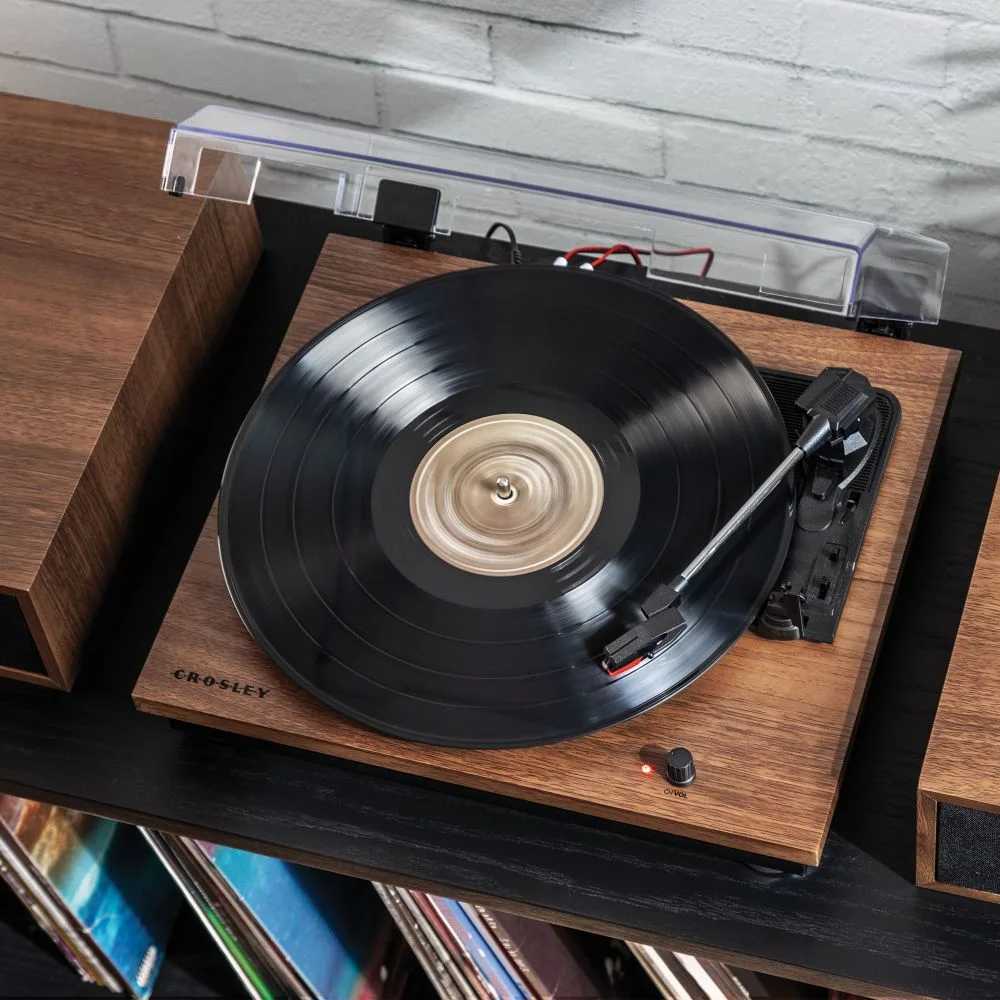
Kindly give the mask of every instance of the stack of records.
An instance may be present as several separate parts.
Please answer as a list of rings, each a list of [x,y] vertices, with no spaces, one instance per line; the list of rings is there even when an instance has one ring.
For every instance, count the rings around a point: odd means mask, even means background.
[[[0,796],[0,874],[83,978],[118,993],[128,993],[142,1000],[150,996],[181,899],[165,873],[134,827],[62,808],[9,796]]]
[[[629,943],[629,948],[646,971],[661,995],[669,1000],[751,1000],[751,994],[734,972],[722,962],[696,958],[690,955],[659,949],[649,945]]]
[[[283,997],[347,1000],[392,1000],[403,997],[414,973],[419,973],[413,958],[369,883],[244,851],[148,830],[142,831],[251,996],[260,1000]]]
[[[657,995],[670,1000],[839,1000],[861,1000],[816,987],[775,976],[736,968],[717,960],[705,959],[648,945],[629,942],[628,947],[645,970],[658,991]]]
[[[541,922],[437,896],[376,883],[377,890],[443,1000],[601,1000],[654,997],[656,993],[620,941],[579,933]]]
[[[376,883],[376,888],[442,1000],[657,1000],[805,1000],[814,996],[826,998],[825,991],[785,980],[734,969],[720,962],[580,932],[426,893]]]
[[[257,1000],[422,1000],[435,994],[443,1000],[802,1000],[827,995],[825,990],[735,969],[720,962],[586,933],[428,893],[349,878],[233,848],[144,829],[9,796],[0,796],[0,874],[85,980],[145,1000],[150,996],[182,898],[186,899],[248,993]]]

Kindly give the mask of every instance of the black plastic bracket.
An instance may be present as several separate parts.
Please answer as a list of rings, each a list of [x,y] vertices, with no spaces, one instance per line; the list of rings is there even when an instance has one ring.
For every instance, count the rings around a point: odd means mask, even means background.
[[[896,339],[905,340],[911,339],[914,323],[908,321],[883,318],[862,318],[858,320],[856,329],[860,332]]]
[[[384,241],[425,249],[433,239],[441,195],[439,190],[431,187],[384,179],[379,183],[373,217],[374,221],[383,227]]]

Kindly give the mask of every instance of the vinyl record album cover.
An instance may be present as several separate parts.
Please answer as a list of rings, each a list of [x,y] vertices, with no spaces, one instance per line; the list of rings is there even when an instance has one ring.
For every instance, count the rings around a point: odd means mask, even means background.
[[[464,1000],[466,987],[452,971],[450,959],[442,958],[422,922],[412,913],[404,895],[405,891],[392,886],[373,883],[376,891],[426,975],[437,996],[444,1000]]]
[[[343,1000],[372,1000],[389,995],[388,968],[394,964],[393,943],[396,937],[392,922],[367,883],[273,858],[202,841],[186,841],[191,852],[201,854],[239,900],[247,918],[256,923],[315,996]]]
[[[466,959],[473,971],[474,980],[478,986],[478,991],[492,1000],[530,1000],[531,994],[521,981],[521,977],[508,972],[506,965],[499,957],[493,939],[485,937],[460,902],[440,896],[418,893],[412,893],[420,905],[430,907],[439,919],[447,939],[455,953]]]
[[[477,911],[537,995],[548,1000],[566,1000],[578,997],[596,998],[603,995],[601,982],[594,974],[590,963],[584,960],[578,940],[571,931],[529,918],[477,906]]]
[[[171,882],[134,827],[60,807],[4,795],[0,799],[0,833],[5,861],[16,873],[22,899],[29,895],[37,902],[31,908],[45,914],[43,925],[64,952],[68,952],[84,977],[120,992],[124,989],[142,1000],[150,996],[181,899]]]

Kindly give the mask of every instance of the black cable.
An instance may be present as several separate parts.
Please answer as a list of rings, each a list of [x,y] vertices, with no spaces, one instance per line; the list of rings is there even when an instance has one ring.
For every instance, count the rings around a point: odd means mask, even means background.
[[[495,221],[490,227],[486,234],[486,239],[491,239],[493,235],[498,229],[502,229],[506,234],[509,240],[510,246],[510,261],[513,265],[522,263],[523,256],[513,229],[507,224],[500,221]]]

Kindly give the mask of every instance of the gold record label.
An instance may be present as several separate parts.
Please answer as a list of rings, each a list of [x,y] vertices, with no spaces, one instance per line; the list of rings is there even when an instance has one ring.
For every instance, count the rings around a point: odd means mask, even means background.
[[[437,557],[462,570],[488,576],[511,576],[534,572],[555,564],[579,546],[591,532],[603,507],[604,479],[594,452],[578,435],[560,423],[536,415],[509,413],[482,417],[455,428],[432,446],[417,468],[410,489],[410,514],[420,538]]]

